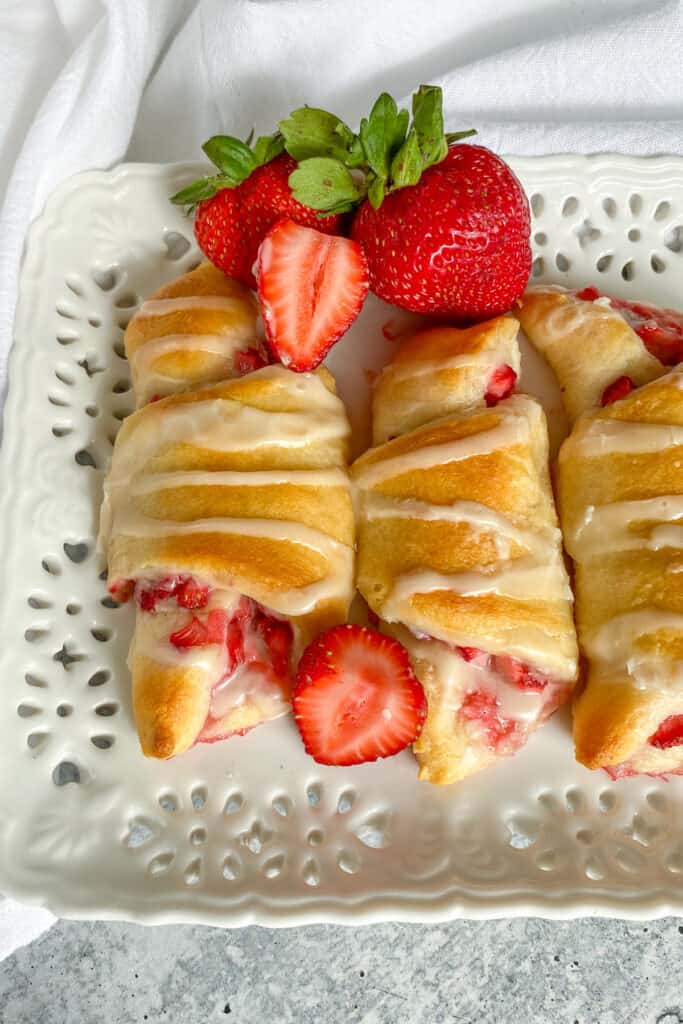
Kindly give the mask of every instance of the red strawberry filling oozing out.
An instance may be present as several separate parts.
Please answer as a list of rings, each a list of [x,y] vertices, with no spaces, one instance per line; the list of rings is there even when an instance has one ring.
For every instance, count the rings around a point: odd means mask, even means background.
[[[153,615],[161,602],[174,602],[176,606],[193,612],[187,623],[169,635],[169,642],[180,652],[199,647],[214,645],[224,648],[223,674],[213,687],[209,716],[196,742],[214,742],[236,733],[243,734],[248,729],[235,729],[228,724],[231,714],[246,702],[253,701],[265,713],[264,718],[277,716],[288,708],[292,684],[292,664],[293,632],[290,624],[269,613],[250,598],[242,597],[232,611],[219,607],[206,607],[211,597],[211,589],[188,575],[174,575],[163,578],[151,585],[137,585],[136,595],[139,608]]]
[[[674,366],[683,359],[683,313],[670,309],[657,307],[647,304],[610,297],[610,304],[613,309],[619,312],[639,336],[650,353],[666,366]],[[597,288],[591,286],[575,292],[576,298],[592,302],[603,296]]]
[[[653,747],[663,750],[683,744],[683,715],[673,715],[665,719],[648,741]]]
[[[498,677],[501,683],[529,693],[544,693],[538,716],[540,720],[547,718],[563,701],[567,693],[566,687],[555,683],[551,678],[539,672],[517,659],[507,655],[491,655],[479,648],[458,646],[454,649],[465,661]],[[468,721],[476,722],[483,732],[488,748],[502,754],[510,754],[519,749],[525,741],[528,730],[527,723],[505,714],[498,693],[483,685],[467,691],[457,714]]]
[[[619,377],[610,385],[605,389],[601,398],[601,405],[604,407],[627,396],[635,388],[635,384],[629,377],[624,375]]]
[[[501,400],[507,397],[512,393],[517,379],[517,375],[513,368],[507,364],[504,364],[494,369],[489,379],[486,392],[484,397],[487,406],[494,406]]]
[[[240,376],[244,376],[268,365],[267,361],[257,349],[253,348],[247,348],[247,349],[236,352],[234,358],[234,368],[236,373]]]
[[[144,611],[155,611],[157,602],[175,598],[178,606],[190,609],[199,609],[205,607],[209,599],[210,587],[199,584],[193,577],[186,575],[176,575],[166,577],[151,586],[138,586],[136,593],[138,605]]]

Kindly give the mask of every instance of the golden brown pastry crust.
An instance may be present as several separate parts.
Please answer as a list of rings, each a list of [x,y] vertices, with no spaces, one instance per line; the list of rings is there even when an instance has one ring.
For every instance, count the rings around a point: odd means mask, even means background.
[[[492,750],[472,744],[469,726],[451,710],[437,647],[478,647],[492,654],[510,655],[564,682],[569,690],[576,674],[576,644],[571,604],[548,474],[548,441],[544,413],[536,401],[518,394],[495,407],[443,418],[368,451],[350,469],[359,495],[357,586],[374,612],[387,623],[398,623],[431,705],[425,727],[415,749],[420,765],[420,778],[439,783],[455,781],[495,760]],[[532,570],[523,585],[515,573]],[[477,589],[493,579],[493,589]]]
[[[599,299],[595,301],[578,299],[570,292],[543,286],[531,286],[519,301],[514,312],[528,338],[552,368],[558,379],[566,412],[572,422],[582,413],[600,406],[604,390],[621,376],[628,376],[637,387],[661,375],[667,370],[646,348],[641,339],[621,315]]]
[[[375,383],[373,391],[373,443],[377,445],[437,418],[486,404],[484,398],[491,373],[498,367],[508,364],[518,376],[520,362],[517,342],[518,324],[512,317],[499,317],[465,329],[448,326],[438,326],[420,330],[401,343],[391,361],[384,369]]]
[[[633,392],[621,401],[580,419],[560,451],[558,470],[558,499],[566,546],[574,561],[577,622],[580,642],[587,661],[586,683],[575,704],[574,729],[577,759],[591,769],[627,763],[629,770],[653,772],[676,770],[681,759],[681,748],[659,751],[647,742],[665,718],[683,712],[683,683],[676,683],[677,667],[683,660],[683,609],[683,545],[677,524],[683,509],[683,409],[681,376],[675,371]]]
[[[116,442],[111,471],[107,480],[102,532],[108,543],[109,581],[153,580],[184,572],[221,591],[238,591],[292,622],[297,653],[321,630],[345,620],[353,589],[354,522],[346,466],[350,429],[331,376],[325,369],[313,374],[295,374],[276,365],[250,375],[197,391],[174,395],[140,409],[124,422]],[[181,666],[177,661],[152,658],[134,642],[131,655],[135,715],[144,751],[151,756],[170,757],[193,744],[206,717],[214,670],[211,664]],[[235,711],[230,723],[235,732],[254,725],[253,707]]]
[[[125,350],[131,366],[133,384],[139,407],[156,398],[224,380],[235,375],[235,354],[239,351],[259,347],[256,332],[258,308],[255,298],[246,286],[226,276],[211,263],[204,263],[163,287],[146,300],[128,324],[124,338]],[[185,306],[179,299],[190,299]]]

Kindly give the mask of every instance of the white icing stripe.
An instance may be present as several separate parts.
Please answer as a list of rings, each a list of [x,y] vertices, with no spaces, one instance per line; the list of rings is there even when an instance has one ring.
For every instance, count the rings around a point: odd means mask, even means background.
[[[137,314],[138,317],[165,315],[171,313],[189,310],[204,310],[233,311],[237,305],[243,305],[245,298],[234,296],[204,295],[193,295],[160,299],[148,299],[140,307]]]
[[[266,487],[282,485],[309,487],[348,487],[348,477],[342,469],[332,469],[324,470],[313,469],[309,470],[221,471],[181,471],[146,475],[136,480],[128,492],[134,496],[152,493],[165,489],[188,487]]]
[[[583,640],[584,648],[608,682],[621,678],[625,666],[631,685],[640,690],[673,691],[679,694],[683,691],[683,662],[671,659],[654,651],[637,650],[636,641],[640,638],[663,631],[683,632],[683,614],[668,612],[655,608],[646,608],[613,617],[596,630],[587,633]]]
[[[618,502],[600,506],[588,506],[582,522],[573,531],[566,531],[566,542],[569,553],[581,562],[601,553],[640,549],[659,550],[665,547],[683,548],[683,526],[666,525],[683,518],[683,495],[670,495],[649,499]],[[630,530],[629,526],[637,522],[649,523],[650,527],[645,533],[637,534]]]
[[[210,399],[157,409],[154,405],[125,424],[121,442],[117,446],[109,479],[109,485],[124,485],[136,471],[158,452],[169,445],[186,444],[214,451],[239,452],[268,447],[303,449],[317,442],[348,438],[349,426],[340,400],[331,394],[329,402],[313,389],[307,388],[312,392],[308,409],[289,412],[273,412],[244,405],[229,399]]]
[[[476,368],[481,371],[492,370],[501,363],[503,357],[498,349],[480,351],[419,362],[406,361],[406,363],[390,364],[382,374],[393,383],[428,375],[432,376],[447,370]]]
[[[130,361],[132,369],[139,374],[148,372],[155,361],[169,354],[179,352],[199,352],[231,358],[237,350],[243,347],[256,338],[250,325],[246,324],[240,328],[232,325],[229,332],[222,334],[175,334],[154,338],[145,342],[136,349]]]
[[[441,444],[428,446],[375,462],[357,472],[355,479],[361,487],[368,488],[411,471],[429,469],[430,467],[490,454],[523,443],[529,439],[530,427],[528,419],[524,416],[507,412],[502,415],[501,421],[496,427],[452,441],[448,441]]]
[[[416,571],[399,576],[382,610],[383,614],[391,621],[402,618],[401,610],[406,602],[410,602],[414,596],[442,591],[452,592],[464,597],[494,594],[520,600],[529,599],[542,594],[545,600],[571,600],[571,593],[568,586],[558,571],[560,561],[558,557],[543,566],[535,565],[530,559],[520,559],[516,562],[499,563],[493,572],[473,571],[454,574],[444,574],[430,570]]]
[[[476,531],[491,535],[495,544],[499,547],[501,540],[513,541],[533,553],[538,561],[546,561],[554,556],[561,541],[561,532],[555,528],[536,533],[517,528],[503,515],[480,503],[462,500],[448,506],[431,504],[411,499],[397,499],[369,491],[365,496],[363,515],[370,521],[381,518],[405,518],[468,524]],[[499,553],[501,557],[508,557],[509,543]]]
[[[618,453],[635,454],[657,453],[683,444],[683,426],[643,423],[606,419],[597,419],[589,422],[572,442],[570,450],[572,456],[597,457]]]
[[[206,533],[216,533],[274,539],[280,542],[287,542],[313,550],[332,559],[348,547],[322,531],[304,525],[298,522],[277,519],[233,518],[220,517],[183,522],[172,520],[158,520],[141,514],[128,507],[117,514],[113,528],[118,535],[158,538]]]

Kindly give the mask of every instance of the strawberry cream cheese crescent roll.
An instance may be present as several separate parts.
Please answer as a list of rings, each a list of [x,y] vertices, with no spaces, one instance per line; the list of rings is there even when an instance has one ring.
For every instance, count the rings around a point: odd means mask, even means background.
[[[587,678],[575,704],[574,731],[577,759],[590,768],[605,768],[615,777],[640,773],[657,774],[683,772],[683,375],[679,368],[580,420],[560,450],[558,469],[558,498],[566,547],[574,561],[578,637],[587,665]]]
[[[464,330],[448,329],[449,343],[440,350],[439,359],[456,360],[467,353],[468,365],[479,366],[479,383],[448,395],[439,389],[430,423],[427,403],[421,403],[418,428],[410,402],[405,403],[402,428],[400,417],[379,432],[401,435],[367,451],[352,467],[359,512],[358,587],[386,630],[403,642],[427,694],[428,715],[415,749],[422,779],[436,783],[453,783],[518,750],[537,727],[570,696],[578,667],[571,598],[548,473],[548,440],[544,413],[536,401],[526,395],[511,395],[488,409],[482,400],[471,409],[473,395],[486,396],[493,368],[489,347],[475,342],[505,331],[505,365],[519,366],[511,320]],[[389,372],[380,379],[374,405],[375,418],[385,424],[395,412],[382,407],[392,400]],[[423,357],[408,341],[395,360],[407,374],[412,350],[418,376]]]
[[[145,301],[129,322],[124,337],[125,350],[130,366],[138,407],[160,397],[242,375],[265,365],[268,361],[256,334],[258,306],[250,290],[238,281],[225,275],[210,263],[204,262],[197,268],[163,287]]]
[[[346,464],[350,432],[345,410],[327,370],[297,374],[273,364],[238,379],[156,401],[127,417],[119,432],[106,485],[101,530],[108,557],[110,591],[119,601],[134,597],[137,606],[135,632],[130,651],[134,714],[144,754],[165,759],[184,751],[197,742],[218,740],[288,712],[292,679],[300,652],[320,631],[345,620],[353,591],[354,523]]]
[[[602,295],[594,286],[571,292],[557,285],[530,286],[518,302],[515,313],[530,341],[551,366],[559,381],[564,405],[571,422],[584,412],[606,405],[625,396],[638,387],[660,376],[683,359],[683,314],[672,310]]]

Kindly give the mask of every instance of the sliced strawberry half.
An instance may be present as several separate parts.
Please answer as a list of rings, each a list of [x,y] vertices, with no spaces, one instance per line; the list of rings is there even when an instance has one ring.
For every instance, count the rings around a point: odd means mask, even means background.
[[[502,364],[494,369],[489,379],[486,392],[484,396],[486,405],[490,407],[494,406],[501,400],[509,396],[513,391],[517,378],[517,374],[513,368],[507,364]]]
[[[343,237],[326,235],[314,229],[298,225],[290,220],[281,220],[269,232],[260,246],[257,268],[258,290],[269,348],[282,364],[296,371],[308,371],[318,366],[334,343],[346,332],[358,315],[368,292],[368,273],[365,257],[358,243]]]
[[[601,398],[601,404],[603,407],[613,403],[626,397],[629,393],[635,389],[635,385],[631,378],[625,375],[619,377],[610,385],[604,391]]]
[[[335,627],[322,634],[305,651],[300,662],[292,701],[297,724],[307,751],[318,763],[332,765],[354,765],[396,754],[418,738],[427,714],[427,703],[423,688],[413,672],[407,652],[397,640],[369,628],[349,624]]]

